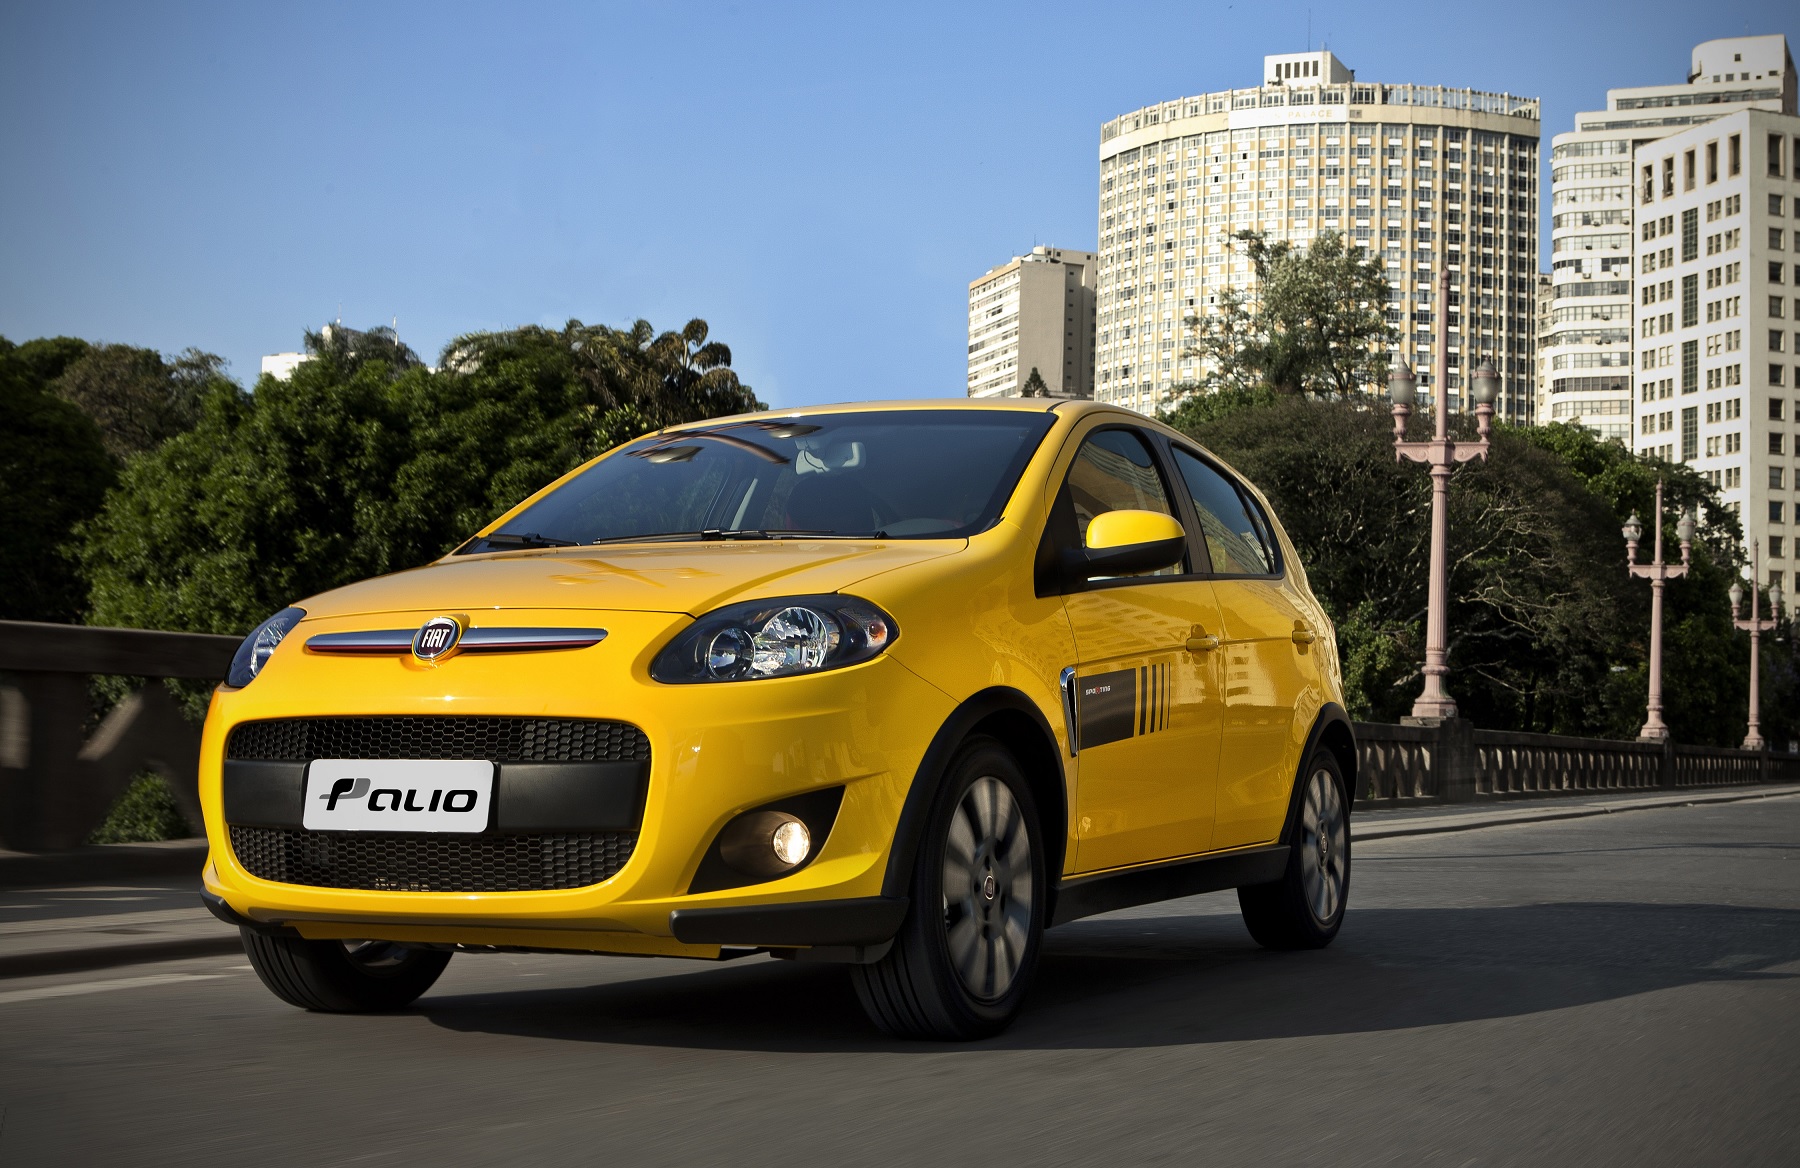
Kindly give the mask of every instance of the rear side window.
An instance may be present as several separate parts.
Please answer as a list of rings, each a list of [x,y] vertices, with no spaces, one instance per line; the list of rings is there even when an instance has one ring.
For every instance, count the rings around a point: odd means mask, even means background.
[[[1174,452],[1177,470],[1192,499],[1212,564],[1212,572],[1222,575],[1271,575],[1277,572],[1273,543],[1266,521],[1254,503],[1223,474],[1195,456],[1177,447]]]

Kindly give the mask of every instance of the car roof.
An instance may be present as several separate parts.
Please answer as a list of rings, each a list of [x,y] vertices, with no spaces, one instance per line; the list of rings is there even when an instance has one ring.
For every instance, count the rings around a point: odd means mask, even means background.
[[[792,419],[807,416],[903,411],[973,411],[1034,413],[1055,412],[1064,416],[1076,417],[1096,413],[1114,414],[1136,423],[1151,423],[1152,419],[1123,408],[1082,399],[1003,398],[928,398],[819,404],[720,417],[667,427],[662,433],[677,433],[687,429],[715,427],[726,424]]]

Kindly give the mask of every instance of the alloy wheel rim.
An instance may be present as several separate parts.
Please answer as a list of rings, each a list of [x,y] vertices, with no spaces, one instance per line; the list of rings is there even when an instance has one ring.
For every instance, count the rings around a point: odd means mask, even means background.
[[[1347,877],[1347,832],[1341,799],[1335,779],[1327,769],[1320,768],[1310,777],[1302,812],[1300,841],[1303,890],[1309,911],[1317,923],[1327,925],[1342,908]]]
[[[1016,981],[1028,945],[1035,892],[1029,836],[1021,809],[1006,784],[992,776],[979,777],[961,797],[949,823],[943,865],[943,921],[951,965],[964,988],[976,998],[992,1002],[1004,996]]]

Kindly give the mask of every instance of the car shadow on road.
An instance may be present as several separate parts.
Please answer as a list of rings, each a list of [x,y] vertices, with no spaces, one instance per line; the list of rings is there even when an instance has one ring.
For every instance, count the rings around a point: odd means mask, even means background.
[[[994,1049],[1089,1049],[1211,1043],[1391,1030],[1529,1015],[1699,983],[1800,978],[1800,911],[1705,904],[1564,903],[1476,908],[1382,908],[1353,910],[1336,944],[1323,952],[1275,953],[1256,948],[1234,914],[1098,917],[1053,930],[1024,1014],[1006,1035],[974,1045]],[[843,967],[753,960],[740,964],[661,974],[591,986],[427,997],[416,1007],[432,1022],[447,1029],[621,1045],[764,1051],[942,1050],[939,1045],[899,1042],[882,1035],[865,1020]]]

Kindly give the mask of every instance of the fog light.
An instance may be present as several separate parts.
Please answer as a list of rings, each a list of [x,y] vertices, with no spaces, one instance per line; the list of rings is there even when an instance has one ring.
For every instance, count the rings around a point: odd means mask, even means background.
[[[779,861],[788,866],[796,866],[805,860],[810,850],[810,834],[804,824],[797,820],[791,819],[783,823],[774,831],[771,841],[772,848]]]
[[[808,858],[811,846],[810,832],[802,821],[787,812],[767,811],[744,815],[727,826],[719,840],[719,856],[732,868],[749,875],[767,877],[781,874],[798,866]]]

